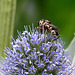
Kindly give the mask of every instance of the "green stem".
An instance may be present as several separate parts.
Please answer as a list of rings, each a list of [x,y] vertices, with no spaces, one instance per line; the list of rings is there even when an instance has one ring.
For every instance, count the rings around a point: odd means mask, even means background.
[[[10,45],[11,40],[12,42],[11,36],[13,36],[13,32],[14,22],[15,12],[16,4],[16,0],[0,0],[0,55],[4,56],[4,51],[2,50],[6,48],[4,47],[9,47]]]

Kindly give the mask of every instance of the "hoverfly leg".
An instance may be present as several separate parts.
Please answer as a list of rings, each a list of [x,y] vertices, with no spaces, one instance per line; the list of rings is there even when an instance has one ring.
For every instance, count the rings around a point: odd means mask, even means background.
[[[57,38],[54,40],[57,40],[60,36],[60,35],[56,30],[56,34]]]
[[[44,28],[38,27],[36,28],[38,29],[42,29]]]
[[[60,33],[57,38],[57,40],[60,36]]]
[[[53,30],[50,32],[52,33],[54,37],[55,38],[50,41],[52,42],[53,44],[56,39],[57,41],[57,39],[56,35],[57,37],[56,32],[57,31]]]
[[[54,36],[54,40],[53,38],[52,42],[57,41],[57,40],[60,36],[60,35],[56,30],[54,35],[53,33]],[[57,37],[56,38],[56,36],[57,36]]]

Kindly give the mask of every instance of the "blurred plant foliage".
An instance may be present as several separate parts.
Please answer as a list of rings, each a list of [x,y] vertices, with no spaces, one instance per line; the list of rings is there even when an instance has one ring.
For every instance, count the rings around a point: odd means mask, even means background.
[[[4,50],[2,50],[6,47],[10,47],[10,42],[12,41],[11,36],[13,36],[13,32],[14,22],[14,17],[16,4],[16,0],[0,0],[0,55],[4,56]]]
[[[74,66],[75,64],[75,35],[74,33],[74,38],[73,39],[66,50],[68,50],[70,53],[71,57],[70,61],[71,59],[72,65],[70,66]],[[74,70],[74,75],[75,75],[75,71]]]
[[[66,48],[69,44],[73,37],[74,31],[75,33],[75,27],[74,29],[75,23],[75,0],[61,0],[63,1],[59,0],[17,0],[16,15],[15,22],[14,37],[15,39],[17,34],[16,31],[17,30],[21,31],[23,30],[23,26],[26,25],[31,25],[32,23],[36,26],[39,24],[37,23],[40,19],[44,18],[42,19],[49,19],[50,21],[61,29],[61,31],[59,32],[61,36],[62,40],[66,42],[65,47]]]
[[[71,58],[71,62],[73,62],[72,65],[74,65],[75,63],[75,35],[73,39],[74,40],[72,40],[67,49],[70,53],[72,57]]]

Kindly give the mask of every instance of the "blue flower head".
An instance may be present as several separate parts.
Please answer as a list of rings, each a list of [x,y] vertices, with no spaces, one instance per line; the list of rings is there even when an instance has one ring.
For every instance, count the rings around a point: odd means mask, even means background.
[[[11,44],[12,49],[6,48],[5,51],[6,53],[5,62],[0,63],[4,66],[1,69],[4,74],[5,75],[71,75],[74,69],[75,68],[71,66],[71,61],[70,63],[69,57],[66,50],[63,48],[63,44],[61,41],[59,44],[59,39],[57,42],[51,43],[51,41],[53,37],[50,33],[44,34],[39,33],[36,28],[34,30],[33,26],[31,30],[30,26],[28,27],[26,25],[25,30],[24,32],[23,30],[23,33],[18,32],[19,35],[17,39],[15,41],[12,37],[13,41]],[[30,32],[28,32],[28,28],[29,28]]]

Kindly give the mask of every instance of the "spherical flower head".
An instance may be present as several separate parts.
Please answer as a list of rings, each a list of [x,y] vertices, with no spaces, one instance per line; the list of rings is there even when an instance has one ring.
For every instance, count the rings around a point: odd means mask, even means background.
[[[0,63],[4,66],[1,69],[4,74],[5,75],[71,75],[74,69],[75,68],[71,66],[71,61],[70,63],[69,57],[66,50],[63,47],[63,45],[61,41],[60,43],[57,41],[53,43],[51,43],[51,41],[53,38],[53,36],[49,33],[45,34],[41,34],[38,30],[37,32],[37,29],[32,27],[32,30],[29,25],[29,27],[26,26],[25,28],[25,32],[24,30],[23,33],[18,32],[19,35],[17,39],[15,41],[12,37],[13,41],[11,44],[12,49],[6,48],[5,51],[6,53],[5,62]],[[30,31],[29,33],[28,31],[28,27]]]

